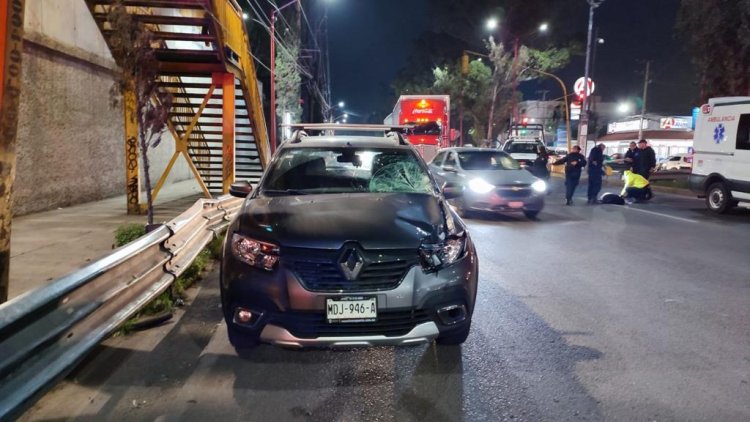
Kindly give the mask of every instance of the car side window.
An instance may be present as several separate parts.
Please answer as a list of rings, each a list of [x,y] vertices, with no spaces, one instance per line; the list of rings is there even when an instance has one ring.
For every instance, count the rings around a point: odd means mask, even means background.
[[[458,168],[457,158],[455,153],[450,153],[446,160],[445,161],[444,166],[451,166],[455,168]]]
[[[750,114],[742,114],[740,117],[737,132],[736,149],[745,150],[750,150]]]
[[[442,164],[444,159],[447,154],[447,152],[441,152],[434,158],[430,164],[440,167]]]

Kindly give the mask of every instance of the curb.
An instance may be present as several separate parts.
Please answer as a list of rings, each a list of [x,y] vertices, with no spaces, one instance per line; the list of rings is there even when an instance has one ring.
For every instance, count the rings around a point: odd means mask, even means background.
[[[655,185],[652,184],[651,188],[654,192],[671,194],[693,198],[697,198],[698,195],[688,189],[675,188]],[[603,181],[602,188],[617,188],[618,190],[622,188],[622,183],[616,178],[609,176],[613,179],[609,180],[604,176]],[[560,179],[564,179],[564,173],[551,173],[551,177]],[[587,177],[582,177],[580,181],[581,185],[587,183]]]

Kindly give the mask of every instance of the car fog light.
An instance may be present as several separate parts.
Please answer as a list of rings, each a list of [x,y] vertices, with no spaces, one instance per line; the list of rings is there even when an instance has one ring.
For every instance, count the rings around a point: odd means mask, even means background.
[[[237,318],[239,322],[243,323],[247,323],[251,321],[253,317],[253,316],[252,312],[244,309],[240,309],[237,313]]]

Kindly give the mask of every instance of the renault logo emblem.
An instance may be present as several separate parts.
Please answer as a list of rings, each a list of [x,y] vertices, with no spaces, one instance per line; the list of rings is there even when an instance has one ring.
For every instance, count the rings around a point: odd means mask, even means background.
[[[354,248],[346,249],[339,260],[339,266],[347,280],[352,281],[357,279],[364,265],[364,259],[359,251]]]

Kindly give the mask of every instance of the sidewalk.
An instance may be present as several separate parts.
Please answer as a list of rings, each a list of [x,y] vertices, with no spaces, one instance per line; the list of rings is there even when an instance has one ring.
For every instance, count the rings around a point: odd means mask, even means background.
[[[146,216],[126,215],[126,199],[124,195],[99,201],[14,218],[12,224],[9,298],[12,298],[58,277],[65,275],[95,259],[110,252],[114,243],[114,231],[121,225],[131,223],[146,224]],[[168,221],[181,213],[203,195],[196,181],[192,179],[165,186],[157,199],[155,206],[155,222]]]

